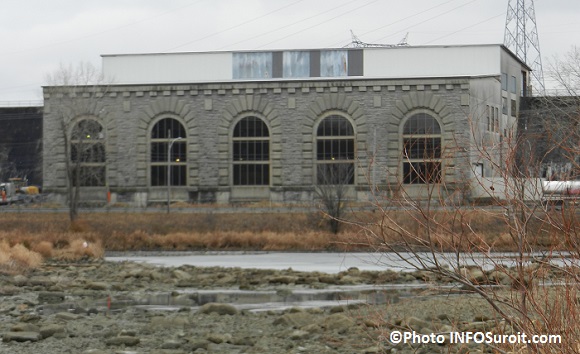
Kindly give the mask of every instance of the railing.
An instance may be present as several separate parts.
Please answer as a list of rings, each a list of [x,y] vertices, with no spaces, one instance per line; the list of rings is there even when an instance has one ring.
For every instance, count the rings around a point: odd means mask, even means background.
[[[43,100],[26,100],[22,101],[0,101],[0,108],[22,107],[40,107],[44,106],[44,104]]]

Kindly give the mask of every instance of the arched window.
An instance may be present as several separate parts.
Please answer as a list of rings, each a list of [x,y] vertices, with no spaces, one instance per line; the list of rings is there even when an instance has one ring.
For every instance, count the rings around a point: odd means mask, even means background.
[[[103,127],[98,121],[91,119],[84,119],[77,122],[72,130],[70,145],[70,154],[72,177],[72,184],[86,187],[99,186],[106,186],[106,158],[105,139]]]
[[[150,157],[151,169],[151,186],[167,186],[168,184],[174,186],[184,186],[188,183],[186,174],[187,170],[187,151],[186,131],[184,127],[178,120],[171,118],[165,118],[158,121],[154,126],[151,132],[151,140],[150,144],[151,158]]]
[[[241,186],[246,185],[269,185],[270,181],[270,155],[269,132],[267,125],[260,118],[253,116],[242,118],[234,128],[232,140],[233,142],[232,156],[233,160],[233,184]]]
[[[349,120],[342,116],[338,115],[332,115],[323,119],[320,123],[317,130],[316,146],[317,168],[317,183],[334,185],[345,184],[354,184],[354,169],[355,147],[354,130]]]
[[[410,117],[405,123],[403,130],[403,182],[406,184],[424,184],[439,183],[441,179],[441,129],[437,120],[428,114],[424,113],[419,113]]]

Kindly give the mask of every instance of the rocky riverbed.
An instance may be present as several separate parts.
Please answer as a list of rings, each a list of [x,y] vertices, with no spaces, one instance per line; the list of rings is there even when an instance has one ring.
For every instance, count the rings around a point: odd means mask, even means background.
[[[363,271],[353,268],[337,274],[295,272],[290,269],[285,271],[194,267],[164,268],[138,263],[96,261],[76,264],[46,264],[38,269],[21,274],[0,274],[0,353],[44,354],[79,353],[146,353],[165,354],[196,353],[406,353],[491,352],[490,348],[474,345],[428,344],[423,347],[391,343],[385,338],[392,329],[414,330],[420,333],[444,333],[453,330],[500,330],[506,334],[510,331],[501,320],[492,320],[488,306],[479,298],[463,292],[448,279],[438,278],[423,272],[408,273]],[[311,303],[307,306],[295,298],[299,294],[327,294],[326,301]]]

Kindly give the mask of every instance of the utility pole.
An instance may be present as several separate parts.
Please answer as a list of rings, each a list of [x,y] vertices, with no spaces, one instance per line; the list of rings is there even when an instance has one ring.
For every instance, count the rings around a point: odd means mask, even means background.
[[[514,53],[517,57],[528,65],[532,69],[530,81],[532,89],[529,95],[545,95],[545,88],[541,56],[538,33],[533,0],[509,0],[507,12],[504,39],[504,45]]]

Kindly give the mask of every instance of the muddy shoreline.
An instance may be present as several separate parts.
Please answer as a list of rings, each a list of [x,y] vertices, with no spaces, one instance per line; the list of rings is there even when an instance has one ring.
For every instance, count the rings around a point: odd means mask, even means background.
[[[393,326],[432,333],[464,328],[496,326],[501,323],[490,318],[487,306],[476,296],[464,293],[448,279],[437,278],[422,272],[364,271],[354,268],[335,274],[296,271],[184,266],[175,268],[128,262],[91,261],[75,263],[48,263],[38,269],[22,274],[5,274],[0,276],[0,331],[2,338],[0,353],[93,353],[149,353],[153,354],[216,353],[414,353],[418,348],[392,344],[383,337]],[[321,293],[332,294],[324,301],[306,306],[295,298],[299,294]],[[426,345],[422,352],[457,352],[462,348],[445,345]],[[271,308],[247,305],[252,302],[261,303],[268,299],[277,304]],[[150,302],[157,295],[158,304],[147,305],[145,299]],[[169,301],[171,306],[161,306],[158,300]],[[396,292],[395,287],[407,288],[406,293]],[[486,348],[471,345],[471,352]],[[342,293],[334,290],[343,288],[349,291]]]

